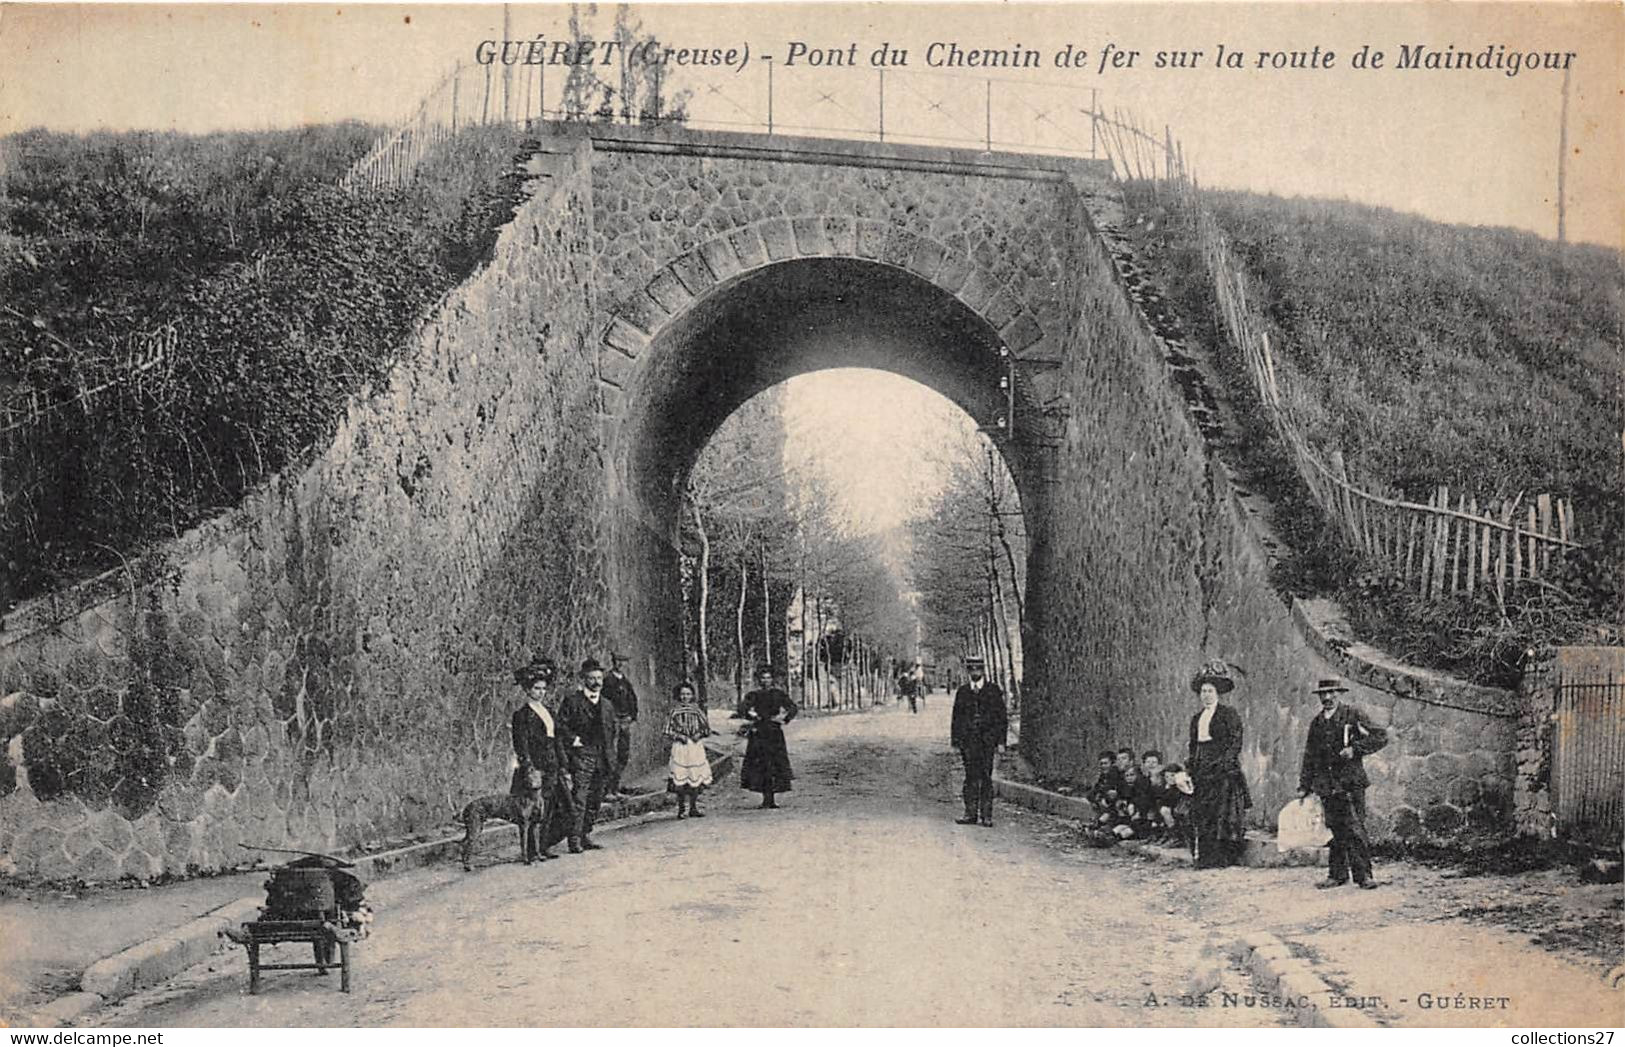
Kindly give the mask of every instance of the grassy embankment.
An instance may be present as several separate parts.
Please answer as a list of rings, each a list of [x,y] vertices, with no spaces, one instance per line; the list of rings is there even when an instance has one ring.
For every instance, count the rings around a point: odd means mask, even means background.
[[[245,490],[295,461],[335,426],[349,396],[388,373],[425,309],[482,262],[518,198],[515,131],[473,128],[432,157],[411,187],[352,197],[335,184],[380,133],[374,126],[344,124],[285,131],[188,136],[168,133],[70,135],[33,131],[0,139],[0,408],[0,426],[24,422],[0,439],[7,466],[0,480],[0,609],[116,564],[143,544],[169,537],[237,502]],[[157,361],[132,381],[131,363]],[[31,418],[30,400],[46,406],[43,418]]]
[[[1140,247],[1188,331],[1219,348],[1221,379],[1241,418],[1231,450],[1248,483],[1273,500],[1282,537],[1293,547],[1275,578],[1283,591],[1338,597],[1361,637],[1407,659],[1494,684],[1515,682],[1522,650],[1547,643],[1597,642],[1599,625],[1619,625],[1625,542],[1620,443],[1625,420],[1620,336],[1625,307],[1625,274],[1619,253],[1595,246],[1564,245],[1507,229],[1452,226],[1353,203],[1208,191],[1204,196],[1249,276],[1254,303],[1266,320],[1281,380],[1293,390],[1301,431],[1324,458],[1341,449],[1353,475],[1369,486],[1423,502],[1437,484],[1474,494],[1480,501],[1547,492],[1573,499],[1586,553],[1572,557],[1550,586],[1522,586],[1503,614],[1488,594],[1427,602],[1381,571],[1350,556],[1327,528],[1265,419],[1244,366],[1218,332],[1211,289],[1192,226],[1141,188],[1129,193],[1139,224]]]

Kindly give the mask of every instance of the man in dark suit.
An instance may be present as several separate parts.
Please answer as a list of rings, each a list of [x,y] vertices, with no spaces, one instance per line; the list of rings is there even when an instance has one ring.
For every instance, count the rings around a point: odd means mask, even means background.
[[[621,778],[630,756],[631,725],[638,720],[638,699],[632,682],[625,674],[623,667],[629,659],[628,655],[617,651],[611,655],[612,665],[603,682],[603,693],[614,709],[617,729],[613,764],[608,778],[606,791],[611,794],[622,794]]]
[[[580,672],[581,686],[565,698],[558,715],[559,724],[569,741],[566,751],[567,765],[574,784],[574,822],[568,843],[571,853],[601,848],[590,838],[612,764],[616,726],[614,707],[603,696],[604,673],[601,664],[590,658],[582,663]]]
[[[1365,789],[1370,785],[1362,759],[1386,746],[1388,735],[1361,711],[1343,703],[1341,696],[1348,691],[1338,678],[1322,679],[1313,692],[1321,702],[1321,711],[1310,724],[1301,769],[1298,795],[1305,798],[1311,791],[1321,798],[1331,836],[1329,877],[1317,886],[1323,889],[1343,886],[1351,876],[1358,887],[1369,889],[1379,886],[1373,878],[1366,822]]]
[[[992,776],[996,752],[1007,743],[1008,721],[1004,697],[1000,687],[985,679],[983,658],[966,658],[966,667],[970,681],[957,690],[952,714],[951,743],[960,753],[964,762],[965,779],[962,794],[965,812],[958,824],[992,826],[993,793]]]

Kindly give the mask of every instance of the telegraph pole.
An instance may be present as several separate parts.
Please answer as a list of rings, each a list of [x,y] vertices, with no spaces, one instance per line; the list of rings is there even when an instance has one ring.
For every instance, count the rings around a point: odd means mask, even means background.
[[[504,62],[503,66],[502,101],[502,120],[505,124],[511,120],[512,110],[511,94],[512,90],[512,66]],[[505,48],[506,42],[512,39],[511,22],[511,4],[503,3],[503,39]]]
[[[1566,242],[1566,167],[1568,151],[1567,121],[1570,83],[1570,71],[1566,67],[1562,84],[1558,173],[1557,180],[1557,238],[1560,243]]]

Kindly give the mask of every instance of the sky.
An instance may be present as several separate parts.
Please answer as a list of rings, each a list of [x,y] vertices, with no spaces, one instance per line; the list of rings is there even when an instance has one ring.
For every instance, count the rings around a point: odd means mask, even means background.
[[[777,119],[868,126],[874,122],[871,57],[881,44],[910,52],[910,65],[891,69],[891,130],[974,137],[985,124],[984,70],[958,69],[950,81],[924,66],[932,43],[969,50],[1033,49],[1041,54],[1041,69],[999,70],[993,105],[1001,133],[1042,110],[1057,117],[1092,91],[1106,112],[1134,112],[1145,125],[1177,136],[1205,184],[1359,200],[1451,222],[1511,226],[1555,236],[1557,167],[1563,74],[1549,71],[1395,69],[1401,46],[1481,52],[1486,48],[1570,52],[1568,218],[1570,238],[1621,245],[1625,216],[1618,172],[1624,170],[1625,8],[1615,3],[1472,4],[1427,2],[1282,4],[666,4],[635,7],[646,27],[670,47],[751,49],[742,70],[677,69],[671,82],[695,88],[694,109],[717,119],[764,120],[768,54],[775,58]],[[28,127],[217,129],[278,127],[348,118],[397,120],[457,61],[473,64],[479,41],[503,36],[500,5],[133,6],[0,5],[0,134]],[[565,36],[566,6],[512,5],[512,38]],[[1257,69],[1258,53],[1314,52],[1335,54],[1331,69]],[[1194,69],[1155,68],[1157,52],[1203,52]],[[860,69],[807,66],[813,51],[856,55]],[[1383,70],[1351,67],[1364,44],[1387,55]],[[1068,46],[1087,52],[1085,67],[1057,69],[1053,59]],[[1219,45],[1242,55],[1247,69],[1214,68]],[[1098,58],[1108,46],[1133,60],[1100,68]],[[807,50],[801,62],[789,61],[798,42]]]
[[[784,382],[785,458],[793,467],[821,472],[857,532],[876,533],[901,524],[945,484],[951,450],[974,445],[976,426],[970,416],[946,398],[920,383],[888,372],[858,368],[840,368],[802,375]]]

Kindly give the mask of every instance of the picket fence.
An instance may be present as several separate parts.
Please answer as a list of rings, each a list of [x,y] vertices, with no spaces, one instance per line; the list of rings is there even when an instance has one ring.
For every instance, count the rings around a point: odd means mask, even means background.
[[[1489,590],[1502,605],[1510,589],[1550,574],[1566,552],[1580,547],[1572,502],[1546,494],[1483,500],[1462,491],[1453,495],[1447,485],[1439,485],[1424,504],[1374,492],[1351,481],[1340,452],[1334,452],[1329,465],[1309,445],[1292,416],[1289,391],[1285,394],[1269,338],[1247,298],[1247,283],[1222,231],[1194,191],[1193,182],[1189,198],[1224,330],[1246,360],[1255,390],[1314,498],[1357,553],[1384,566],[1421,595],[1432,599]]]

